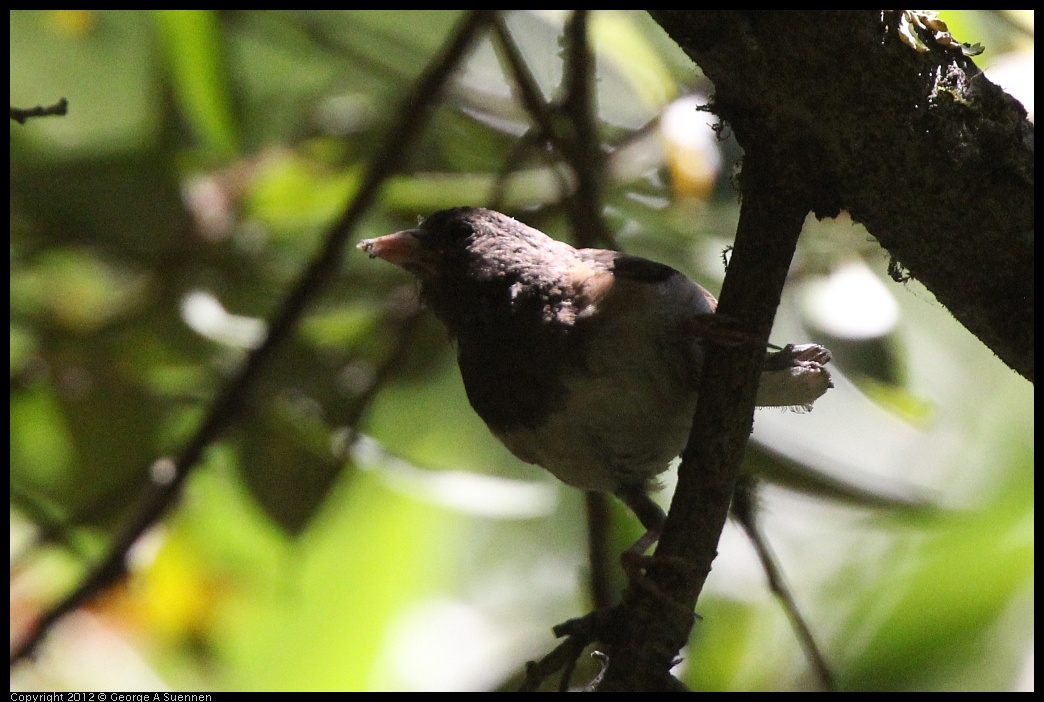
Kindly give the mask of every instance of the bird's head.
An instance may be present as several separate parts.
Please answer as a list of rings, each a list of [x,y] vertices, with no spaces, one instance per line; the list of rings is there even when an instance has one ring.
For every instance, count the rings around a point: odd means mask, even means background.
[[[424,284],[437,284],[441,281],[465,275],[468,267],[468,250],[477,233],[478,213],[486,211],[475,208],[455,208],[434,213],[415,228],[359,242],[358,248],[364,251],[372,258],[380,258],[396,265],[416,276]]]
[[[462,313],[473,313],[498,305],[514,305],[520,298],[553,296],[560,287],[561,271],[575,258],[576,250],[512,218],[491,210],[472,207],[459,207],[436,212],[415,228],[360,242],[358,247],[371,256],[389,261],[416,276],[421,284],[421,298],[452,327]]]

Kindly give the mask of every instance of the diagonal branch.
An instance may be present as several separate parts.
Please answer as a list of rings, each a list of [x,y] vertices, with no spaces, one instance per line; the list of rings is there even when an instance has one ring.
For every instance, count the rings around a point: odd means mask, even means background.
[[[602,184],[606,160],[599,143],[595,90],[595,63],[588,36],[589,10],[575,10],[565,25],[565,52],[561,97],[550,104],[546,103],[537,84],[502,18],[494,25],[494,37],[508,67],[520,102],[533,121],[540,136],[552,146],[569,166],[576,181],[563,188],[569,217],[577,244],[582,247],[601,245],[617,248],[602,215]]]
[[[298,280],[271,321],[267,339],[247,357],[243,366],[213,402],[199,428],[174,461],[164,460],[166,480],[156,480],[142,497],[128,523],[115,538],[108,553],[73,591],[42,617],[11,654],[12,664],[32,654],[54,623],[124,575],[126,554],[137,539],[168,512],[175,503],[185,480],[198,463],[205,449],[218,439],[236,420],[257,379],[278,351],[293,334],[308,305],[337,269],[345,246],[364,214],[375,201],[386,179],[398,169],[416,138],[425,126],[447,83],[483,31],[493,20],[493,12],[476,10],[467,15],[442,51],[420,76],[414,89],[395,113],[398,117],[370,165],[353,200],[328,231],[322,248]]]
[[[609,663],[601,686],[606,690],[676,690],[678,682],[668,674],[681,647],[687,642],[693,621],[691,615],[711,567],[740,472],[744,451],[753,423],[754,402],[764,356],[763,345],[724,346],[712,343],[708,349],[704,366],[717,372],[703,373],[694,423],[679,471],[679,479],[661,539],[646,579],[636,580],[626,593],[617,618],[618,632],[609,645]],[[806,166],[800,149],[766,133],[765,139],[747,144],[741,180],[743,200],[733,253],[723,285],[717,313],[767,343],[789,266],[806,215],[815,197],[813,185],[803,177]]]
[[[577,176],[577,187],[571,199],[572,220],[578,246],[592,246],[606,244],[612,248],[616,248],[602,215],[602,183],[606,160],[600,146],[595,93],[595,62],[588,38],[589,10],[575,10],[566,25],[565,34],[567,42],[563,80],[564,96],[562,100],[562,108],[572,128],[569,148],[565,155]]]

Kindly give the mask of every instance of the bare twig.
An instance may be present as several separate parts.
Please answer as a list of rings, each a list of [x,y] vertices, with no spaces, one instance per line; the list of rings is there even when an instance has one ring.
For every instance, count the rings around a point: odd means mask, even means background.
[[[740,523],[754,547],[767,578],[770,589],[776,596],[793,627],[807,658],[824,690],[833,692],[836,688],[836,680],[832,669],[814,636],[786,582],[778,562],[757,522],[756,479],[748,473],[740,478],[732,505],[732,515]]]
[[[602,216],[602,174],[605,168],[605,159],[600,147],[594,86],[595,68],[594,57],[588,39],[588,27],[590,15],[589,10],[575,10],[565,26],[566,52],[563,80],[564,94],[562,100],[563,111],[572,127],[569,148],[564,153],[577,177],[577,187],[570,201],[571,216],[578,246],[606,245],[612,248],[616,247]]]
[[[492,35],[506,62],[522,105],[545,139],[561,152],[565,149],[554,126],[552,112],[542,96],[539,86],[529,70],[519,49],[506,26],[503,16],[499,16],[493,27]]]
[[[589,11],[579,10],[574,12],[565,27],[566,52],[561,99],[556,103],[548,104],[502,19],[495,24],[494,36],[508,66],[520,101],[541,135],[561,156],[572,171],[575,181],[562,191],[576,241],[580,246],[602,245],[617,248],[602,215],[601,182],[606,163],[597,136],[597,116],[594,106],[594,59],[587,37]]]
[[[506,64],[519,100],[532,121],[539,141],[550,145],[564,161],[569,162],[566,153],[569,147],[556,128],[554,122],[554,108],[545,102],[536,80],[528,68],[517,45],[512,38],[502,15],[494,22],[493,33],[494,42]],[[550,162],[559,178],[564,199],[573,188],[573,184],[568,182],[558,163]],[[528,132],[520,141],[516,151],[535,143]]]
[[[385,180],[396,171],[426,123],[446,84],[483,30],[492,22],[493,12],[476,10],[468,14],[442,51],[427,68],[396,114],[397,118],[369,167],[354,198],[326,235],[323,246],[291,290],[270,323],[270,331],[264,343],[249,355],[238,373],[214,400],[200,426],[173,462],[174,468],[170,480],[151,484],[126,525],[115,538],[106,557],[88,574],[78,587],[42,617],[11,654],[12,664],[32,654],[53,624],[125,574],[125,557],[134,542],[172,507],[186,478],[197,464],[204,450],[224,433],[237,417],[257,379],[274,355],[292,335],[308,304],[337,269],[344,248],[361,218],[376,199]]]
[[[557,672],[562,671],[558,690],[564,692],[568,690],[571,675],[582,652],[590,642],[576,637],[568,637],[562,643],[538,661],[532,661],[527,664],[524,680],[518,691],[522,692],[537,691],[545,680]]]
[[[10,110],[11,119],[23,125],[28,119],[32,118],[48,116],[63,116],[67,114],[68,102],[66,98],[62,98],[56,103],[49,106],[38,106],[30,108],[21,108],[11,107]]]
[[[596,610],[584,616],[572,619],[555,626],[552,632],[558,637],[566,640],[538,661],[527,663],[524,681],[519,691],[536,691],[544,681],[557,672],[562,671],[558,691],[567,691],[572,673],[579,657],[587,646],[596,641],[612,638],[610,633],[615,617],[615,608]]]

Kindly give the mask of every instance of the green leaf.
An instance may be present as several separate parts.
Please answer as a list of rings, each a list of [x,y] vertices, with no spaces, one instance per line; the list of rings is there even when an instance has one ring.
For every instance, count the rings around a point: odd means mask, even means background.
[[[166,61],[175,96],[184,116],[192,127],[196,138],[204,149],[218,160],[229,160],[240,152],[239,138],[228,80],[222,36],[217,11],[209,10],[155,10],[155,24]]]

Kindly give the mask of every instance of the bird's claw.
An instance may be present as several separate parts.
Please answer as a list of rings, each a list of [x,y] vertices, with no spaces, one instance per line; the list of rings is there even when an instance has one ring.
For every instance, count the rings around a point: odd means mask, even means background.
[[[767,356],[764,367],[765,370],[781,370],[787,368],[802,366],[811,368],[824,366],[832,360],[831,352],[827,348],[817,344],[803,344],[797,345],[789,344],[776,352],[771,353]]]

